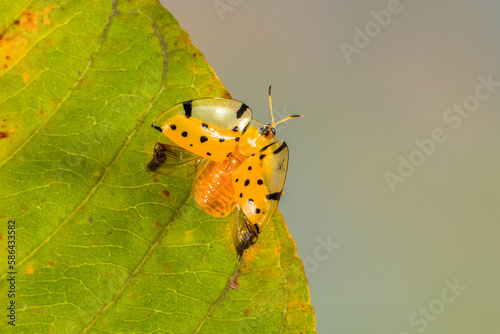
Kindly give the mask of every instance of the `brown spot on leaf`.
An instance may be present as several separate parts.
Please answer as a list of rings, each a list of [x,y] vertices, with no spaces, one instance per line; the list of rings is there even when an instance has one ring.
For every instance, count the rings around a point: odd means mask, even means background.
[[[251,312],[247,309],[246,309],[243,314],[244,314],[245,317],[247,317],[250,313]]]
[[[43,24],[48,25],[52,24],[51,23],[51,21],[48,17],[48,15],[52,10],[55,6],[55,4],[52,4],[44,9],[43,12],[44,15]]]
[[[32,274],[35,272],[35,268],[34,268],[30,265],[27,269],[27,274],[31,275]]]
[[[6,138],[9,137],[9,133],[7,132],[0,132],[0,139]]]
[[[170,192],[167,190],[163,190],[162,193],[166,196],[170,196]]]
[[[33,32],[37,30],[38,19],[40,15],[38,14],[40,13],[34,13],[28,10],[25,10],[21,15],[21,20],[20,25],[22,30],[27,30],[25,31]]]
[[[49,6],[44,9],[43,12],[46,16],[48,14],[53,10],[51,9],[55,8],[55,4],[53,4]]]
[[[290,309],[294,308],[298,302],[300,300],[296,297],[288,301],[287,306]]]
[[[5,59],[11,61],[20,58],[26,54],[26,47],[30,42],[25,38],[23,34],[18,27],[11,25],[10,27],[5,29],[1,32],[0,45],[0,58]],[[7,64],[3,64],[3,68],[8,68]]]

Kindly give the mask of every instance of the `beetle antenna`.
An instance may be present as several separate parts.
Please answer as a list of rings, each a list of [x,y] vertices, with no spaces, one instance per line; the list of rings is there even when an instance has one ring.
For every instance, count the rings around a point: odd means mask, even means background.
[[[274,118],[272,110],[272,106],[271,89],[271,84],[269,87],[268,94],[269,100],[270,110],[272,121],[272,126],[273,128],[275,124],[274,122]]]
[[[274,117],[272,109],[272,105],[271,90],[271,86],[270,84],[268,93],[269,99],[270,111],[271,113],[272,123],[271,127],[273,128],[280,123],[284,122],[292,118],[303,117],[303,115],[299,114],[295,114],[287,117],[281,120],[276,123],[274,121]]]
[[[279,121],[272,126],[274,127],[280,123],[281,123],[293,118],[303,117],[304,115],[299,114],[296,114],[289,116]]]

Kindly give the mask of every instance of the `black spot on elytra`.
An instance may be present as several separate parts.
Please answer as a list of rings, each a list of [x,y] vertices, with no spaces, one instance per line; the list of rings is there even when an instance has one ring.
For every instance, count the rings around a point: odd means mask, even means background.
[[[261,179],[260,179],[257,181],[258,185],[262,185],[263,184],[263,180]]]
[[[173,130],[176,130],[176,125],[172,124],[171,126],[170,124],[170,128]]]
[[[201,128],[203,129],[207,129],[208,127],[209,126],[205,123],[202,123]]]
[[[276,143],[277,142],[273,142],[273,143],[267,145],[260,149],[261,152],[265,150],[270,146]]]
[[[249,171],[252,170],[252,166],[249,166],[248,169]]]
[[[211,156],[211,153],[209,152],[205,153],[209,156]]]
[[[238,119],[241,118],[244,113],[248,108],[248,106],[243,103],[242,104],[240,108],[237,112],[236,115]]]
[[[239,180],[238,177],[235,181],[236,182],[240,181]]]
[[[190,118],[192,114],[192,100],[187,101],[183,102],[183,105],[185,113],[186,118]]]
[[[283,149],[287,147],[286,143],[284,141],[281,146],[276,150],[272,153],[275,154],[277,154],[281,152]]]
[[[188,133],[185,131],[184,132],[183,131],[181,135],[183,136],[181,137],[187,137]]]
[[[239,197],[242,198],[243,196],[242,192],[241,194],[240,192]]]
[[[262,154],[262,156],[261,154],[259,158],[262,160],[266,155],[267,154]]]
[[[200,142],[203,143],[209,140],[208,139],[206,136],[201,136],[200,138]]]
[[[279,200],[281,195],[281,192],[277,192],[273,193],[266,195],[266,198],[269,200]]]
[[[238,137],[236,137],[235,140],[237,142],[239,142],[240,138]]]
[[[248,203],[251,204],[253,204],[253,199],[249,198],[251,199],[248,199]]]
[[[248,186],[249,182],[250,182],[249,179],[247,179],[244,184],[246,186]]]
[[[220,138],[219,141],[219,142],[223,142],[226,140],[224,138]]]
[[[238,130],[238,126],[235,126],[232,130],[232,131],[237,132]]]
[[[255,211],[256,214],[259,214],[260,213],[260,209],[256,208]]]

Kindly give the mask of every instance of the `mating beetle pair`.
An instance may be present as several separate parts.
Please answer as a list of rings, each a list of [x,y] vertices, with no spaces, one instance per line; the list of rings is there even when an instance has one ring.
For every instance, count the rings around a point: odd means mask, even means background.
[[[259,234],[263,231],[275,212],[284,186],[288,163],[288,147],[284,141],[278,141],[275,136],[275,125],[300,115],[292,115],[276,123],[272,112],[271,87],[269,87],[269,101],[271,112],[272,124],[252,120],[252,111],[248,106],[239,101],[221,98],[205,98],[187,101],[176,105],[163,112],[151,126],[161,132],[178,146],[160,143],[156,144],[153,159],[146,168],[154,172],[167,165],[180,166],[192,165],[199,169],[192,186],[192,193],[197,203],[206,212],[217,217],[226,217],[237,207],[234,241],[239,261],[245,249],[257,242]]]

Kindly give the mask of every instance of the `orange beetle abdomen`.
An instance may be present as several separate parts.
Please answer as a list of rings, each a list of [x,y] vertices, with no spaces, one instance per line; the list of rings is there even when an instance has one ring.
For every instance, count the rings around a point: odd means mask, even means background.
[[[192,192],[195,199],[198,204],[206,213],[219,217],[225,217],[232,212],[237,202],[235,195],[231,176],[234,169],[238,167],[245,158],[237,150],[225,160],[221,162],[209,161],[197,175],[192,186]]]

